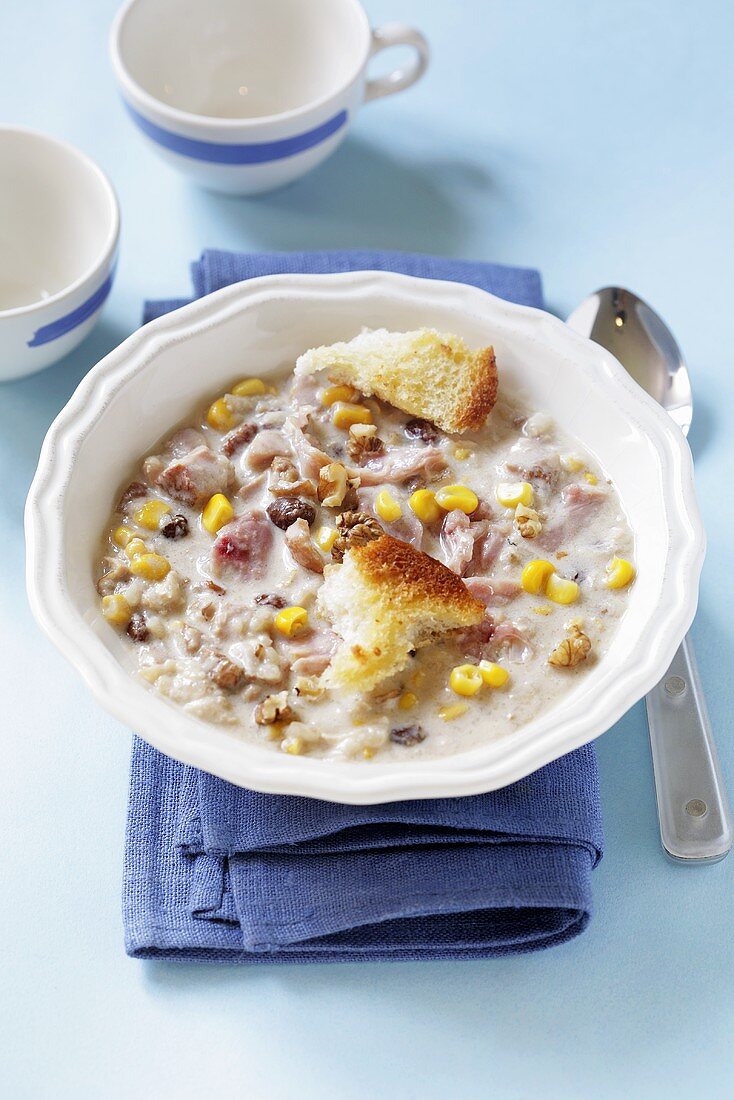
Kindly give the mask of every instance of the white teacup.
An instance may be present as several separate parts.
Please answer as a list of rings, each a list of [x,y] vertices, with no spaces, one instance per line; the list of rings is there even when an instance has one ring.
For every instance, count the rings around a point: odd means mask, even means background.
[[[73,146],[41,133],[19,127],[0,127],[0,382],[42,369],[70,352],[87,335],[96,322],[112,284],[119,232],[119,211],[113,188],[98,166]]]
[[[230,193],[249,194],[270,190],[296,179],[327,157],[341,142],[362,103],[406,88],[420,78],[428,63],[429,47],[419,31],[394,23],[373,31],[359,0],[129,0],[115,17],[110,40],[112,66],[126,105],[134,121],[164,159],[203,186]],[[392,45],[410,45],[416,52],[411,64],[373,80],[365,74],[371,56]]]

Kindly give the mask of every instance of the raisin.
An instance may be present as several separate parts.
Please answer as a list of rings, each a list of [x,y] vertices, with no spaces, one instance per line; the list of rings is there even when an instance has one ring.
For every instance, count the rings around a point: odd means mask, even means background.
[[[421,726],[417,725],[410,725],[410,726],[394,729],[390,731],[390,740],[397,744],[408,747],[413,746],[425,740],[426,735]]]
[[[150,633],[144,612],[135,612],[131,618],[126,631],[130,638],[137,642],[143,643],[149,639]]]
[[[265,593],[255,597],[254,604],[269,606],[279,609],[285,608],[287,605],[287,600],[283,597],[277,594]]]
[[[189,532],[189,524],[187,519],[183,514],[168,515],[161,524],[159,529],[161,534],[166,538],[176,540],[186,536]]]
[[[404,424],[404,433],[410,438],[420,439],[427,444],[433,444],[437,442],[439,438],[439,432],[435,425],[425,419],[417,418],[413,418]]]
[[[269,504],[266,510],[269,518],[274,525],[282,530],[286,530],[299,519],[303,519],[310,525],[315,521],[316,513],[315,506],[296,497],[280,497]]]
[[[134,500],[138,499],[147,495],[148,491],[148,487],[142,482],[132,482],[123,492],[118,502],[116,512],[122,512],[126,506]]]

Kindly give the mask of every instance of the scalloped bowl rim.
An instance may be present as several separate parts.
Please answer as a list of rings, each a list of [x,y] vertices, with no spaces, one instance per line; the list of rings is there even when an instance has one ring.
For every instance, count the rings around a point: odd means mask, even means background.
[[[644,393],[611,355],[542,310],[509,303],[473,286],[376,271],[319,275],[269,275],[228,286],[145,325],[106,356],[86,376],[47,432],[26,506],[27,584],[30,607],[43,630],[81,675],[100,705],[167,755],[238,784],[269,793],[292,794],[355,804],[482,793],[511,783],[604,733],[661,678],[694,617],[706,541],[695,498],[691,453],[682,434],[658,404]],[[592,673],[600,685],[592,706],[572,708],[562,699],[530,726],[533,734],[520,738],[514,734],[468,752],[409,763],[360,763],[282,755],[239,740],[215,726],[196,720],[133,679],[81,616],[65,586],[65,558],[62,535],[64,511],[76,453],[104,404],[163,348],[179,342],[276,296],[337,296],[371,290],[424,305],[432,299],[472,314],[487,312],[549,346],[566,349],[571,359],[594,368],[599,391],[626,408],[645,431],[659,458],[665,508],[669,526],[668,552],[657,610],[626,660],[610,669],[601,664]]]

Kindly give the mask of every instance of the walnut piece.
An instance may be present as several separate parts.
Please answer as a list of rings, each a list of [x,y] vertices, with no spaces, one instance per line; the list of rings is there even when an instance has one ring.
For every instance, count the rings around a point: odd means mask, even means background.
[[[296,679],[294,691],[297,696],[306,700],[315,700],[319,698],[323,695],[325,690],[320,681],[319,676],[300,676]]]
[[[222,690],[228,692],[234,692],[241,688],[245,680],[245,670],[239,665],[232,661],[224,654],[218,651],[213,651],[212,656],[214,662],[208,673],[209,678]]]
[[[347,550],[353,547],[364,545],[381,537],[385,533],[380,524],[371,516],[367,513],[358,511],[347,511],[340,514],[336,519],[336,524],[339,534],[332,548],[332,557],[336,562],[341,562]]]
[[[587,635],[575,625],[571,628],[569,637],[565,639],[554,649],[549,658],[549,664],[558,668],[573,668],[585,661],[591,649],[591,642]]]
[[[254,714],[255,722],[260,725],[272,725],[276,723],[287,723],[293,721],[295,716],[287,700],[287,690],[268,696],[255,707]]]
[[[541,533],[542,525],[538,512],[534,509],[521,504],[517,504],[514,518],[516,527],[523,538],[532,539],[536,537]]]
[[[268,476],[268,491],[275,496],[302,496],[317,497],[317,488],[314,482],[308,479],[302,479],[297,469],[289,459],[282,456],[275,456],[272,461]]]
[[[360,462],[385,453],[385,442],[377,436],[377,427],[373,424],[355,424],[350,427],[349,436],[347,444],[347,453],[353,461]]]
[[[333,462],[321,467],[319,473],[318,498],[325,507],[338,508],[343,502],[349,487],[346,468],[339,462]]]

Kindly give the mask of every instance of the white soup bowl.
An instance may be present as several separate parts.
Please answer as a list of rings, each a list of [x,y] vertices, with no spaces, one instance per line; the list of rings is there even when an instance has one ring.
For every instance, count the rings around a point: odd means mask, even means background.
[[[52,364],[73,350],[92,329],[112,286],[119,233],[119,210],[113,187],[97,165],[73,146],[44,134],[20,127],[0,127],[0,382],[26,375]]]
[[[27,504],[27,578],[31,605],[39,622],[110,712],[168,755],[252,789],[355,803],[473,794],[508,784],[604,732],[661,678],[694,616],[705,540],[695,500],[691,454],[678,427],[609,354],[541,310],[510,304],[471,286],[375,272],[349,274],[269,276],[235,284],[145,326],[91,370],[48,432]],[[94,579],[100,544],[120,482],[173,426],[185,422],[203,399],[222,390],[246,365],[261,377],[288,368],[306,348],[353,337],[364,326],[405,330],[427,326],[458,333],[473,347],[494,343],[502,387],[519,388],[536,409],[547,411],[593,455],[615,486],[634,533],[637,576],[628,607],[606,653],[555,702],[525,726],[467,752],[437,759],[360,762],[287,755],[191,717],[135,676],[135,657],[102,616]]]
[[[417,30],[395,23],[373,31],[358,0],[174,0],[129,0],[116,15],[109,39],[113,70],[129,114],[155,151],[175,168],[206,188],[238,194],[261,193],[291,182],[324,160],[341,142],[362,103],[406,88],[420,77],[428,64],[428,43]],[[370,81],[365,73],[371,56],[393,45],[411,46],[415,55],[410,64]]]

